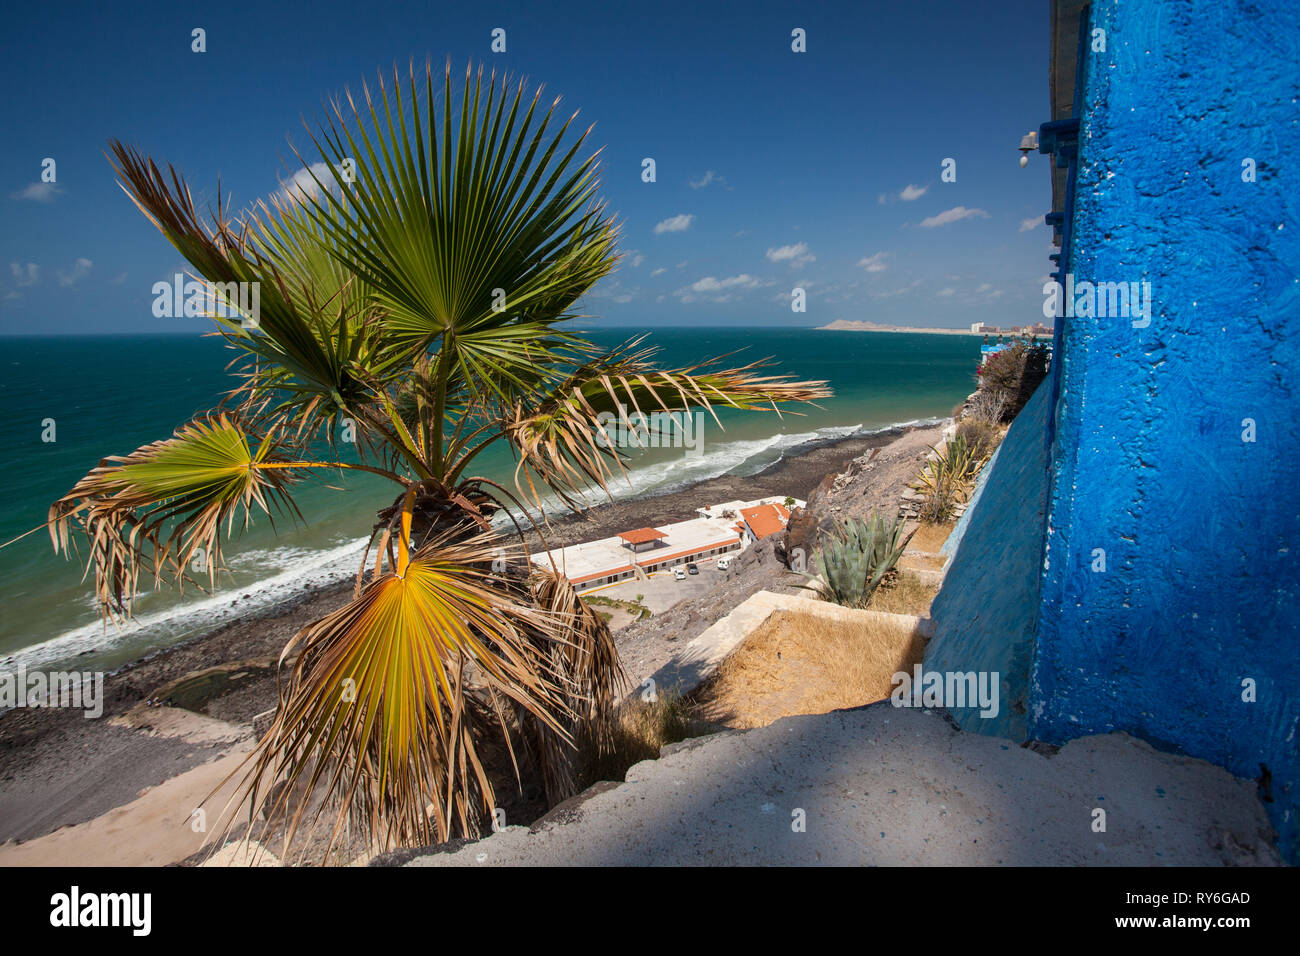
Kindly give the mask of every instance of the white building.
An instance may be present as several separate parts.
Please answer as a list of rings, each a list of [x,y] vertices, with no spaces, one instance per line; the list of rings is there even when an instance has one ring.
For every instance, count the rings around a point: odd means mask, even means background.
[[[665,570],[680,564],[699,561],[743,550],[750,542],[782,528],[789,514],[784,504],[786,498],[775,497],[755,502],[733,502],[697,510],[702,517],[651,528],[634,529],[614,536],[531,555],[531,560],[544,568],[553,566],[567,577],[576,590],[586,591]]]

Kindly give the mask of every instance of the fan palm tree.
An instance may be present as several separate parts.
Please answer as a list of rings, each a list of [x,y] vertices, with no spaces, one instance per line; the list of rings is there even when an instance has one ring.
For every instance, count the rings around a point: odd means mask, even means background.
[[[124,191],[192,266],[222,310],[216,329],[236,351],[237,386],[222,406],[178,428],[172,437],[102,462],[51,507],[50,530],[56,551],[68,549],[72,530],[87,539],[99,599],[108,614],[128,615],[142,574],[182,585],[200,556],[214,587],[224,539],[256,513],[296,515],[291,486],[320,469],[362,470],[393,482],[395,499],[380,514],[350,602],[299,632],[281,655],[286,674],[275,719],[245,767],[241,793],[253,818],[283,824],[286,843],[326,805],[336,808],[330,843],[349,819],[377,846],[424,844],[475,833],[495,802],[481,750],[485,739],[524,740],[542,770],[549,800],[564,799],[573,789],[572,746],[579,732],[600,738],[624,679],[608,629],[554,569],[537,568],[524,553],[524,526],[549,492],[572,505],[622,472],[625,452],[601,439],[602,412],[767,407],[829,395],[823,384],[766,374],[763,363],[660,370],[636,341],[605,353],[564,326],[579,299],[616,264],[617,226],[597,198],[597,155],[577,158],[590,129],[575,138],[536,92],[467,70],[457,108],[449,66],[437,91],[433,69],[412,70],[364,90],[360,105],[348,94],[310,137],[320,156],[286,193],[232,218],[218,186],[216,207],[202,222],[184,178],[118,141],[110,146]],[[470,470],[484,448],[506,443],[519,463],[512,488]],[[334,438],[341,425],[354,429],[358,461],[343,461]],[[256,315],[229,290],[256,283]]]

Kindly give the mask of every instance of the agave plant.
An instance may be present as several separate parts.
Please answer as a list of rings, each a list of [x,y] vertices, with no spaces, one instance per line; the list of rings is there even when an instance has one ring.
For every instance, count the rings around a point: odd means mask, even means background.
[[[197,555],[215,586],[225,540],[255,514],[297,516],[291,487],[322,468],[365,471],[393,482],[394,502],[380,513],[352,601],[302,630],[283,651],[286,678],[274,723],[248,760],[241,792],[252,817],[283,825],[286,845],[307,819],[319,824],[325,805],[334,808],[330,844],[349,820],[377,847],[429,843],[475,832],[496,801],[481,749],[484,740],[523,741],[542,768],[552,801],[572,789],[571,744],[578,729],[599,739],[623,677],[608,629],[557,573],[538,571],[522,549],[528,500],[534,514],[549,492],[575,506],[626,468],[624,453],[601,439],[602,412],[770,407],[827,396],[826,384],[767,374],[765,364],[659,369],[637,341],[606,352],[566,328],[579,300],[616,263],[617,226],[598,199],[597,155],[578,158],[591,129],[574,137],[537,92],[468,70],[456,105],[451,74],[413,68],[341,102],[310,137],[321,159],[303,164],[312,185],[232,215],[218,188],[215,210],[201,218],[184,178],[118,141],[111,147],[123,189],[223,302],[237,283],[256,283],[258,312],[214,320],[236,358],[237,385],[223,406],[180,426],[170,438],[104,461],[50,508],[50,530],[56,551],[67,551],[74,530],[88,539],[98,598],[109,615],[128,615],[142,576],[182,585]],[[512,487],[471,470],[478,455],[502,443],[518,460]],[[356,461],[343,461],[334,438],[342,425],[355,430]]]
[[[817,558],[821,575],[812,586],[826,600],[850,608],[865,608],[885,577],[895,568],[912,536],[903,534],[904,522],[898,518],[890,522],[876,512],[869,520],[852,518],[840,523],[825,537]]]
[[[987,458],[968,442],[964,434],[959,433],[954,439],[947,442],[942,450],[934,446],[934,452],[911,487],[925,495],[921,508],[921,519],[936,522],[947,520],[956,504],[967,503],[973,490],[975,478]]]

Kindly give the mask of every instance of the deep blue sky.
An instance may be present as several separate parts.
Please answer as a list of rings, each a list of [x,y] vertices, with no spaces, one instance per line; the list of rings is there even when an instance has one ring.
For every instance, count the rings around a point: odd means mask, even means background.
[[[320,118],[324,101],[399,61],[481,61],[540,82],[596,126],[591,143],[604,146],[603,193],[624,224],[622,265],[584,304],[604,324],[815,325],[838,318],[956,327],[982,321],[1005,326],[1040,319],[1050,234],[1040,219],[1051,203],[1047,159],[1034,154],[1028,170],[1017,167],[1019,138],[1048,117],[1048,5],[1042,0],[775,3],[739,2],[356,3],[321,0],[309,3],[17,4],[6,8],[0,206],[0,334],[200,332],[203,320],[153,318],[151,286],[181,268],[182,260],[118,189],[105,154],[108,139],[118,137],[181,169],[198,196],[213,196],[218,178],[240,205],[272,194],[299,166],[287,143],[308,147],[301,120]],[[789,293],[796,284],[808,289],[808,313],[792,314]],[[44,157],[57,160],[56,189],[38,186]],[[489,52],[493,27],[507,30],[507,53]],[[193,27],[207,30],[207,53],[190,52]],[[957,182],[939,182],[944,157],[957,159]],[[641,182],[641,160],[656,159],[658,182]],[[807,53],[790,51],[794,27],[807,30]],[[688,228],[656,233],[656,225],[675,220]]]

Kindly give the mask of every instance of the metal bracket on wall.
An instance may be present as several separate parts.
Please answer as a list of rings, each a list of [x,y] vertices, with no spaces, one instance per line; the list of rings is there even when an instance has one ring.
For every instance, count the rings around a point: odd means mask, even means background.
[[[1039,135],[1039,153],[1052,154],[1056,157],[1056,165],[1064,169],[1077,154],[1077,145],[1080,122],[1077,116],[1051,121],[1040,124]]]
[[[1078,157],[1078,135],[1080,124],[1077,116],[1063,119],[1046,122],[1040,125],[1038,139],[1038,149],[1040,153],[1053,155],[1055,167],[1068,170]],[[1053,228],[1053,241],[1058,245],[1062,245],[1065,220],[1064,210],[1054,210],[1044,216],[1044,221]]]

